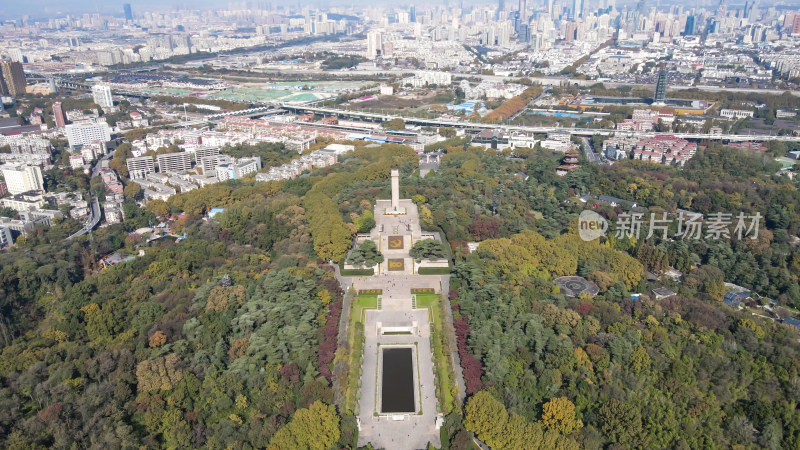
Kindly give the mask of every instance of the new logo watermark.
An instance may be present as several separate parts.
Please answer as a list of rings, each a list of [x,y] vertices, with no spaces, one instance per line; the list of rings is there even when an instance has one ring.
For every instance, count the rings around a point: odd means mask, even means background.
[[[644,213],[623,213],[618,215],[614,233],[616,238],[634,238],[638,240],[644,224],[647,232],[645,239],[650,239],[654,234],[660,235],[663,240],[670,237],[686,239],[717,239],[734,237],[739,240],[746,238],[757,240],[762,215],[758,212],[752,215],[746,215],[740,212],[735,218],[732,214],[722,213],[712,213],[704,218],[702,214],[680,212],[675,218],[669,217],[667,213],[657,214],[651,212],[649,221],[644,220]],[[590,210],[583,210],[579,217],[578,224],[579,236],[585,241],[591,241],[605,235],[609,228],[608,221],[597,213]],[[672,223],[676,224],[675,233],[670,233]]]
[[[608,224],[607,220],[597,213],[590,210],[585,210],[580,213],[578,224],[578,232],[582,240],[587,241],[591,241],[605,235],[608,229]]]

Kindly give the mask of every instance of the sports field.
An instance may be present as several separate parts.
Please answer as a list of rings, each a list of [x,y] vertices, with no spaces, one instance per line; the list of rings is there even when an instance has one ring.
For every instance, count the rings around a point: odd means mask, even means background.
[[[345,82],[339,81],[293,81],[289,82],[241,83],[219,91],[208,91],[170,88],[148,88],[143,90],[151,95],[186,96],[190,95],[195,97],[222,100],[249,102],[257,102],[274,101],[303,103],[328,99],[335,97],[340,93],[356,91],[366,86],[369,82],[349,81]]]

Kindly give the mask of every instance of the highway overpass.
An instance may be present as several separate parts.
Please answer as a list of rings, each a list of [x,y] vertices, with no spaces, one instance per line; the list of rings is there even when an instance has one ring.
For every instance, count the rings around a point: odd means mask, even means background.
[[[277,103],[281,108],[296,112],[311,113],[344,117],[355,117],[381,122],[399,118],[410,124],[425,126],[446,127],[453,127],[476,130],[485,129],[498,129],[508,132],[545,133],[568,133],[572,135],[588,136],[596,134],[605,135],[651,137],[661,135],[669,135],[687,139],[720,140],[734,142],[774,140],[788,142],[800,142],[800,136],[745,135],[725,135],[698,133],[691,133],[627,132],[610,129],[578,128],[544,127],[478,123],[461,120],[454,120],[432,119],[366,112],[282,103]]]

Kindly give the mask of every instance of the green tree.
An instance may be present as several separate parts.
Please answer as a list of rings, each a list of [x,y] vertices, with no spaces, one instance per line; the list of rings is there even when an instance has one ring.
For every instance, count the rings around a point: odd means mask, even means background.
[[[358,266],[365,266],[369,267],[384,262],[384,257],[372,240],[367,240],[351,251],[346,263]]]
[[[610,441],[616,443],[628,446],[634,442],[636,438],[640,436],[642,432],[642,425],[641,414],[637,408],[612,398],[603,404],[598,411],[598,421],[603,432]]]
[[[132,200],[137,200],[143,192],[141,188],[138,183],[133,182],[129,182],[124,188],[123,193],[126,197]]]
[[[394,130],[396,131],[401,130],[405,130],[406,126],[405,121],[400,118],[394,118],[387,122],[383,122],[381,125],[385,128],[389,130]]]
[[[162,200],[158,199],[154,199],[149,202],[146,206],[146,210],[152,213],[160,219],[164,219],[170,216],[170,208],[168,203]]]
[[[446,253],[441,241],[433,239],[425,239],[415,242],[409,252],[410,256],[419,262],[424,259],[428,259],[429,260],[445,258],[446,257]]]
[[[372,210],[366,210],[354,221],[354,225],[355,225],[359,233],[368,233],[374,228],[376,224]]]

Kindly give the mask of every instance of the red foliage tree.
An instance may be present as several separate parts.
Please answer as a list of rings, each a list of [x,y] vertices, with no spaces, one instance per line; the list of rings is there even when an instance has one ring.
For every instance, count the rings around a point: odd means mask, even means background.
[[[326,324],[322,331],[322,338],[318,350],[318,369],[321,375],[325,377],[328,381],[332,381],[332,374],[329,365],[333,360],[338,346],[338,336],[339,322],[342,310],[342,302],[337,295],[337,300],[332,302],[328,306]]]
[[[297,384],[299,382],[300,368],[294,361],[280,368],[280,374],[288,384],[293,385]]]
[[[502,223],[501,219],[494,217],[488,218],[480,218],[476,219],[465,228],[475,240],[493,239],[499,237]]]
[[[466,393],[469,395],[473,394],[481,389],[483,385],[481,379],[483,372],[482,367],[482,363],[470,353],[467,347],[467,339],[470,333],[470,329],[465,317],[461,317],[453,321],[457,339],[457,345],[466,387]]]

